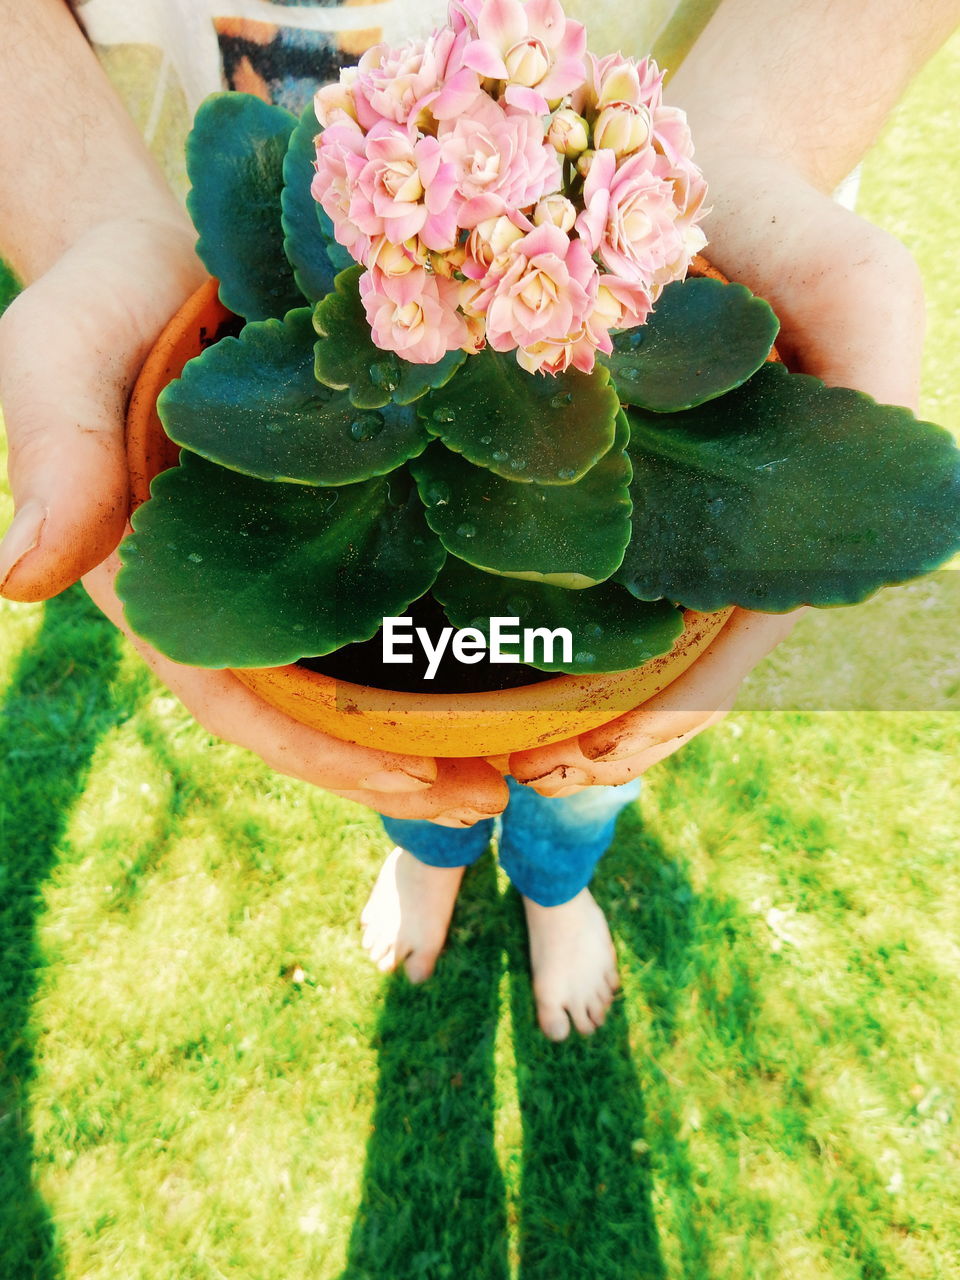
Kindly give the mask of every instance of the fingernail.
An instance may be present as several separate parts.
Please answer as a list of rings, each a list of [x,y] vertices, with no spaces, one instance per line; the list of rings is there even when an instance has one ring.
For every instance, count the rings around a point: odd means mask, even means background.
[[[18,511],[0,545],[0,592],[1,594],[9,578],[21,560],[38,545],[48,511],[38,499],[29,499]]]
[[[375,772],[361,779],[359,783],[360,788],[364,790],[392,794],[421,792],[430,788],[432,782],[399,770],[391,772],[385,771]]]
[[[555,768],[541,777],[527,779],[526,784],[531,786],[553,788],[581,787],[589,784],[592,780],[590,776],[584,769],[574,766],[562,766]]]
[[[650,735],[643,735],[632,738],[627,742],[619,742],[599,752],[584,750],[584,754],[599,763],[614,763],[629,759],[659,744],[662,740]]]
[[[483,819],[485,815],[473,810],[460,810],[446,812],[440,815],[434,821],[444,825],[452,825],[462,827],[468,827]]]

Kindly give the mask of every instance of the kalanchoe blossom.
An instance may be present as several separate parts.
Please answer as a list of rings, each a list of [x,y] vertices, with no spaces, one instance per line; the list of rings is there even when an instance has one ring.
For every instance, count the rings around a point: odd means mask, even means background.
[[[552,116],[547,134],[548,140],[556,151],[568,158],[576,157],[588,148],[590,132],[588,122],[570,108],[562,108]]]
[[[370,236],[362,233],[350,216],[350,207],[355,181],[365,162],[365,139],[362,131],[354,121],[344,116],[329,127],[322,136],[323,144],[317,151],[316,172],[311,184],[311,193],[332,220],[335,238],[360,262],[364,262],[370,246]]]
[[[600,59],[589,52],[586,56],[587,72],[585,79],[571,95],[571,104],[574,111],[593,119],[606,107],[618,103],[636,107],[643,107],[652,112],[661,105],[663,76],[654,62],[648,59],[637,62],[616,52]]]
[[[373,242],[366,257],[366,265],[384,276],[397,277],[408,274],[414,270],[423,269],[431,257],[430,253],[417,236],[401,243],[394,243],[384,235]]]
[[[463,274],[470,280],[480,281],[503,274],[510,264],[513,246],[534,228],[523,215],[505,214],[479,222],[471,232],[465,247],[465,255],[461,268]]]
[[[614,152],[605,150],[597,153],[584,186],[584,211],[577,220],[577,230],[593,254],[597,253],[608,271],[649,290],[662,283],[660,276],[664,263],[680,263],[685,256],[682,227],[678,223],[678,211],[673,199],[674,191],[672,184],[659,178],[653,170],[657,156],[649,150],[630,157],[618,169]]]
[[[409,41],[397,49],[379,44],[316,97],[316,114],[325,131],[318,137],[313,194],[333,220],[335,237],[364,268],[363,295],[375,342],[416,362],[435,362],[447,349],[515,351],[523,369],[555,374],[569,368],[592,370],[597,353],[612,350],[611,331],[642,325],[665,284],[682,277],[705,240],[699,224],[705,213],[705,184],[695,161],[685,114],[662,103],[662,75],[653,61],[585,55],[583,27],[566,19],[558,0],[451,0],[447,24],[425,41]]]
[[[474,39],[477,35],[477,25],[480,11],[486,0],[451,0],[448,10],[448,20],[447,24],[457,35],[466,30]]]
[[[599,150],[612,150],[619,159],[635,153],[650,140],[652,131],[652,118],[647,108],[617,101],[603,108],[599,114],[594,125],[594,147]]]
[[[314,111],[318,121],[325,130],[336,123],[345,121],[358,123],[353,90],[357,75],[356,67],[343,70],[339,81],[325,86],[318,90],[314,98]]]
[[[476,13],[476,38],[465,45],[462,64],[487,79],[506,82],[503,98],[508,104],[534,114],[544,114],[583,81],[586,34],[583,25],[567,19],[558,0],[487,0]]]
[[[479,81],[476,73],[462,66],[448,75],[448,65],[452,59],[458,61],[466,36],[458,40],[452,30],[442,29],[425,41],[410,40],[396,50],[383,43],[372,47],[361,57],[352,85],[356,117],[363,128],[370,130],[382,119],[415,126],[429,131],[433,121],[455,117],[467,110],[479,92]]]
[[[409,362],[420,364],[436,364],[449,352],[458,349],[471,340],[466,321],[458,312],[459,288],[458,283],[433,276],[423,270],[415,270],[401,276],[388,277],[375,270],[365,272],[360,281],[360,293],[374,342],[380,349],[393,351]]]
[[[505,351],[542,342],[562,342],[581,328],[595,301],[599,274],[583,241],[569,239],[558,227],[542,224],[513,245],[504,272],[484,281],[486,287],[478,302],[486,309],[487,341],[494,350]]]
[[[470,229],[485,219],[531,206],[545,193],[558,192],[562,179],[561,167],[553,148],[544,145],[543,126],[539,117],[507,112],[487,97],[482,95],[469,115],[440,127],[438,136],[443,160],[452,166],[456,174],[457,191],[462,199],[458,220],[460,227]]]
[[[569,233],[574,227],[577,216],[576,206],[566,197],[557,193],[545,196],[537,204],[533,212],[532,218],[534,225],[552,224],[565,233]]]
[[[459,202],[456,195],[456,177],[452,166],[443,162],[439,143],[432,137],[417,137],[413,131],[382,120],[368,134],[365,141],[366,162],[357,173],[349,207],[349,217],[363,233],[372,238],[383,235],[397,245],[417,235],[429,249],[441,251],[452,247],[457,241],[457,217]]]

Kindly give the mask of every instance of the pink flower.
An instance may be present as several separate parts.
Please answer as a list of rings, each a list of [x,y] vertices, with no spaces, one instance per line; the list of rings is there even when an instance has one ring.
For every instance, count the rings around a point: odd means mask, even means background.
[[[585,335],[594,348],[608,355],[613,349],[611,330],[627,329],[643,325],[653,307],[650,293],[638,285],[620,279],[610,274],[602,274],[594,306],[585,324]]]
[[[582,25],[567,19],[558,0],[484,0],[483,5],[469,5],[467,31],[475,24],[476,36],[463,48],[462,63],[483,78],[507,82],[503,97],[508,104],[537,115],[544,114],[583,81],[585,68],[583,57],[586,47],[586,32]]]
[[[549,374],[555,376],[567,370],[571,365],[585,373],[591,373],[595,364],[595,345],[586,329],[582,326],[577,332],[560,341],[545,341],[517,349],[517,361],[527,372]]]
[[[616,52],[599,59],[591,53],[586,53],[587,74],[572,94],[573,111],[592,117],[606,107],[616,103],[653,111],[660,106],[663,76],[655,62],[649,59],[636,61]]]
[[[317,140],[316,172],[311,185],[311,193],[332,220],[335,238],[345,247],[358,262],[364,262],[370,247],[370,237],[359,229],[351,218],[350,209],[355,182],[365,163],[365,137],[359,125],[344,116],[324,131]]]
[[[476,38],[478,17],[485,0],[451,0],[448,9],[447,25],[458,34],[465,30],[474,38]]]
[[[598,151],[585,182],[583,196],[585,207],[575,227],[592,254],[596,253],[610,272],[628,282],[638,284],[649,290],[661,282],[665,265],[678,263],[684,255],[684,241],[672,182],[660,178],[655,171],[656,154],[649,148],[629,158],[618,169],[614,153],[608,150]]]
[[[504,351],[545,342],[564,342],[581,328],[595,301],[599,274],[584,243],[579,240],[572,241],[556,226],[544,223],[513,245],[504,273],[483,282],[487,286],[478,299],[478,306],[486,311],[487,339],[493,350]]]
[[[365,138],[365,162],[357,174],[349,205],[349,216],[363,234],[372,239],[382,235],[397,245],[418,236],[428,249],[442,252],[453,247],[457,239],[457,214],[460,202],[456,194],[456,176],[452,165],[443,162],[438,141],[431,137],[418,137],[413,129],[404,129],[388,121],[380,121]],[[322,153],[328,134],[321,137],[320,149]]]
[[[543,125],[539,116],[507,112],[486,96],[480,95],[467,115],[441,126],[438,134],[443,161],[453,166],[457,176],[457,191],[464,201],[456,217],[460,226],[468,229],[489,218],[526,208],[536,203],[542,195],[560,190],[562,171],[556,152],[544,143]]]
[[[471,341],[467,323],[457,310],[460,288],[457,282],[438,278],[419,268],[401,276],[387,277],[376,271],[366,271],[361,278],[359,288],[374,343],[383,350],[393,351],[409,362],[419,364],[436,364],[448,353]]]
[[[356,68],[349,68],[341,72],[339,81],[322,87],[316,93],[314,99],[314,111],[320,125],[324,128],[345,120],[357,122],[356,106],[354,100],[352,86],[356,79]]]
[[[463,274],[470,280],[482,281],[489,275],[499,276],[505,272],[511,261],[511,251],[514,245],[533,229],[533,225],[522,214],[508,213],[479,222],[472,230],[466,244],[466,252],[462,267]]]
[[[432,133],[432,121],[454,117],[467,110],[480,91],[477,73],[459,65],[460,53],[468,38],[464,36],[460,40],[450,28],[442,28],[425,41],[409,40],[396,50],[385,44],[376,45],[364,53],[354,74],[353,93],[357,118],[363,128],[370,130],[383,118],[405,125],[409,123]]]

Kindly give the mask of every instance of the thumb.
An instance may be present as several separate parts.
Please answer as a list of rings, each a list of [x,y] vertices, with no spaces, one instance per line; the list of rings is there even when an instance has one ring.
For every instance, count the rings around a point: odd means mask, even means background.
[[[8,435],[10,479],[16,515],[0,546],[0,594],[14,600],[37,601],[57,594],[106,557],[121,539],[128,507],[127,470],[124,443],[124,411],[131,384],[153,338],[196,280],[189,258],[181,272],[168,272],[164,289],[152,290],[144,272],[142,249],[137,274],[130,273],[129,253],[122,244],[86,243],[76,247],[10,304],[0,321],[0,396]],[[146,303],[142,308],[131,295],[131,280]]]

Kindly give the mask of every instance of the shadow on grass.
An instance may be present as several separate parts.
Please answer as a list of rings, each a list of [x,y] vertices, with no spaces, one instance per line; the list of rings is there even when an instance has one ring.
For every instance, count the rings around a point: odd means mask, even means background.
[[[379,1073],[372,1132],[368,1145],[361,1204],[351,1238],[345,1280],[508,1280],[505,1189],[493,1146],[494,1096],[494,1046],[498,1014],[498,991],[502,968],[502,917],[492,860],[486,856],[465,876],[448,949],[429,984],[415,988],[400,974],[391,983],[378,1027]]]
[[[29,1018],[38,971],[43,963],[36,944],[35,920],[42,907],[41,888],[51,869],[74,802],[82,792],[96,744],[118,718],[110,690],[118,662],[117,634],[78,587],[45,605],[44,622],[35,642],[21,656],[0,710],[0,828],[4,849],[0,872],[0,1276],[28,1280],[52,1280],[60,1274],[53,1224],[32,1179],[33,1149],[28,1123],[27,1096],[34,1071]]]
[[[625,1003],[617,1001],[603,1029],[587,1040],[573,1034],[563,1045],[549,1043],[538,1030],[530,981],[522,906],[514,890],[499,899],[489,859],[466,878],[448,948],[431,983],[416,989],[399,977],[390,990],[379,1026],[380,1076],[360,1207],[342,1280],[435,1280],[465,1276],[473,1280],[505,1280],[509,1273],[505,1190],[494,1152],[494,1041],[498,1014],[497,990],[504,963],[511,974],[511,1007],[523,1136],[518,1228],[519,1280],[664,1280],[666,1273],[653,1206],[652,1163],[670,1204],[683,1276],[703,1280],[710,1275],[710,1247],[697,1210],[703,1187],[681,1131],[682,1091],[652,1061],[644,1063],[644,1078],[654,1082],[646,1098],[632,1054]],[[629,810],[593,887],[622,947],[633,951],[644,994],[652,1053],[673,1041],[681,1004],[696,984],[715,1025],[749,1058],[756,996],[750,984],[710,1008],[708,961],[698,959],[700,921],[726,928],[723,903],[696,898],[682,871]]]

